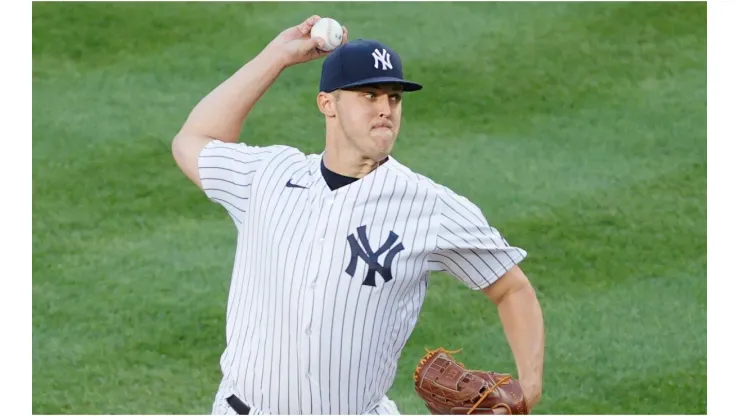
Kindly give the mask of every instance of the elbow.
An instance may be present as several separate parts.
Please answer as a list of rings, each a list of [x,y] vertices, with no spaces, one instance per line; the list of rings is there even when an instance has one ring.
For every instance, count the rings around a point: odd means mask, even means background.
[[[179,136],[180,138],[179,132],[178,134],[174,136],[171,142],[171,152],[172,156],[176,161],[177,159],[178,152]]]
[[[186,152],[187,152],[186,145],[181,134],[177,134],[172,140],[171,145],[171,155],[173,159],[177,166],[181,169],[187,174],[188,170],[188,166]]]
[[[182,159],[183,161],[183,155],[185,151],[185,138],[182,132],[178,132],[173,138],[171,142],[171,154],[174,160],[179,164]]]

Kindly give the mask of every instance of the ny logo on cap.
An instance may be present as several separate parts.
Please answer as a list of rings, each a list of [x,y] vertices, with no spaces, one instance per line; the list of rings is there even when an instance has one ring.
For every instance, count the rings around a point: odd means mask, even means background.
[[[377,70],[379,63],[382,64],[382,70],[393,69],[391,62],[391,55],[384,48],[382,53],[377,49],[375,49],[372,55],[374,59],[374,66]]]

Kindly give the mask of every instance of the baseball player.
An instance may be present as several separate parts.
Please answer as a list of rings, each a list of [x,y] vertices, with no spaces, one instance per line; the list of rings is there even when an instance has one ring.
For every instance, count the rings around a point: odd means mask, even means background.
[[[348,40],[345,27],[343,44],[329,54],[320,50],[322,40],[309,37],[316,15],[276,36],[259,54],[197,103],[171,145],[178,167],[213,201],[223,206],[234,222],[238,236],[226,318],[226,347],[220,360],[223,377],[212,408],[213,414],[400,414],[395,404],[385,395],[395,379],[398,358],[417,321],[432,271],[445,271],[470,288],[485,293],[497,307],[531,409],[540,397],[544,344],[543,320],[535,293],[519,266],[527,252],[511,245],[488,223],[479,208],[467,199],[411,170],[390,155],[400,129],[404,94],[423,89],[421,85],[404,78],[401,59],[390,47],[374,40]],[[305,154],[295,148],[278,144],[259,147],[237,141],[248,112],[286,67],[324,58],[316,104],[326,123],[325,150],[320,154]]]

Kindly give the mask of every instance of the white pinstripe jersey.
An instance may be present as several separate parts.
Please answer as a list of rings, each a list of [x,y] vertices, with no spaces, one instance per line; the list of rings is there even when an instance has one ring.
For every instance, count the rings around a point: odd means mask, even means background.
[[[226,383],[240,399],[263,412],[284,414],[367,413],[379,404],[394,381],[399,356],[416,323],[425,296],[431,271],[446,271],[474,291],[489,285],[526,256],[525,250],[509,246],[497,230],[489,225],[478,207],[465,198],[401,165],[394,157],[363,178],[333,191],[327,186],[320,169],[321,155],[306,155],[288,146],[257,147],[213,141],[203,149],[199,159],[199,171],[205,194],[227,210],[239,232],[227,306],[226,335],[227,345],[220,362]]]

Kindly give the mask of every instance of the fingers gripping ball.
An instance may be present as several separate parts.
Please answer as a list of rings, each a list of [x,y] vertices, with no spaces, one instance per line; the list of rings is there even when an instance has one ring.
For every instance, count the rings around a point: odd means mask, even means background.
[[[428,352],[421,360],[414,374],[415,387],[417,394],[421,397],[432,414],[444,414],[448,415],[463,414],[529,414],[529,409],[520,384],[508,374],[483,371],[467,370],[462,363],[457,362],[451,355],[454,353],[441,348]]]
[[[343,27],[334,19],[325,17],[320,19],[319,21],[314,24],[311,30],[311,38],[321,38],[324,43],[321,49],[325,51],[330,51],[341,45],[343,38]]]

